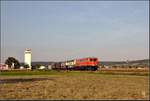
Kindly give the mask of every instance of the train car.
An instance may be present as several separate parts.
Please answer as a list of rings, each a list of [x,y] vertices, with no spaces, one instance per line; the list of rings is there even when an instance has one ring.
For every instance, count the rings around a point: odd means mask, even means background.
[[[56,70],[60,70],[61,68],[61,62],[56,62],[58,63],[54,63],[52,66],[52,69]]]
[[[66,61],[65,64],[67,70],[74,70],[75,64],[76,64],[75,60],[68,60],[70,61]]]
[[[61,62],[61,68],[60,66],[61,70],[66,70],[66,62]]]

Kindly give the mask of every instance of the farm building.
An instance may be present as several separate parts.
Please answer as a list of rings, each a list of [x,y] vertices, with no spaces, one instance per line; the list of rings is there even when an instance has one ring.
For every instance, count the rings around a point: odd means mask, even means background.
[[[4,64],[0,64],[0,70],[8,70],[8,68],[9,70],[8,65]]]

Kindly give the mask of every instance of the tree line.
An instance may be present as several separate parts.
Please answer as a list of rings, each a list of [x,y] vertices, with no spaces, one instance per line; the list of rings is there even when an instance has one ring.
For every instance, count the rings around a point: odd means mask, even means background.
[[[7,64],[9,68],[14,69],[19,69],[21,65],[22,66],[25,68],[29,68],[29,65],[25,63],[20,63],[16,58],[12,57],[8,57],[5,61],[5,64]],[[41,65],[39,64],[34,64],[36,65],[32,65],[32,69],[35,69],[40,68]]]
[[[21,65],[22,66],[25,68],[29,68],[29,65],[24,63],[21,64],[18,60],[13,57],[8,57],[5,62],[5,64],[7,64],[9,68],[15,69],[19,69]]]

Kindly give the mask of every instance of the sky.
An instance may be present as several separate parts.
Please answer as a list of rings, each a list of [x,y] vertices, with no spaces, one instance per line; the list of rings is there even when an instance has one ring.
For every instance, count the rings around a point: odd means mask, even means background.
[[[14,57],[21,62],[25,61],[24,60],[24,52],[27,48],[32,50],[32,61],[62,61],[66,60],[93,56],[98,57],[99,61],[121,61],[132,60],[145,59],[149,58],[149,8],[148,1],[1,1],[1,62],[3,62],[9,57]]]

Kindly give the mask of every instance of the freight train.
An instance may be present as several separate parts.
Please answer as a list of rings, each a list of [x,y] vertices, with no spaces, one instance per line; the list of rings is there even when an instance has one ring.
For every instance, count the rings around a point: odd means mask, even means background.
[[[93,70],[93,71],[97,70],[98,66],[98,58],[94,57],[89,57],[85,58],[77,59],[61,62],[55,63],[53,67],[52,65],[52,69],[57,70]]]

